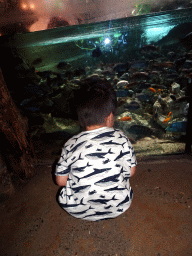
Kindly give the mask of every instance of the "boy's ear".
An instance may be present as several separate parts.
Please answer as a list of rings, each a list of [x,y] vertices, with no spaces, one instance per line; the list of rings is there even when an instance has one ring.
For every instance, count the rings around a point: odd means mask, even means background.
[[[111,112],[106,118],[106,125],[110,127],[113,125],[114,117],[113,113]]]

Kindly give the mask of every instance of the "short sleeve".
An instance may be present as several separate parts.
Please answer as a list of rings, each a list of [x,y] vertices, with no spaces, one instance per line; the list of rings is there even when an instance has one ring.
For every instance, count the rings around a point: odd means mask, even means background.
[[[62,150],[61,156],[57,164],[56,163],[55,175],[58,176],[67,176],[69,174],[70,170],[69,166],[67,164],[67,149],[66,151],[65,146]]]

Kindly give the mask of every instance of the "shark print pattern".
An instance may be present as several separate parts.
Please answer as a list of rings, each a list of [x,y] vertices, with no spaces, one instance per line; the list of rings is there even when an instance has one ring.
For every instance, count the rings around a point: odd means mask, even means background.
[[[131,173],[131,168],[137,164],[135,152],[129,140],[121,130],[107,127],[103,127],[95,130],[82,132],[79,134],[74,136],[66,142],[62,150],[61,156],[56,166],[55,175],[62,176],[69,176],[67,182],[66,186],[62,188],[59,194],[58,199],[60,206],[71,215],[76,218],[79,218],[90,221],[94,221],[111,218],[115,218],[127,210],[131,205],[133,194],[129,181]]]

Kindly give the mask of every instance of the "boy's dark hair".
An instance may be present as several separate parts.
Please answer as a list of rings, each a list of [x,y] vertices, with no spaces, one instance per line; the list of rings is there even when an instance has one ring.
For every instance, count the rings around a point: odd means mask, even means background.
[[[90,77],[81,81],[80,85],[80,89],[76,91],[76,109],[80,125],[83,127],[102,124],[104,122],[106,117],[112,112],[114,115],[117,107],[117,99],[116,94],[111,84],[106,80],[97,77],[97,78]]]

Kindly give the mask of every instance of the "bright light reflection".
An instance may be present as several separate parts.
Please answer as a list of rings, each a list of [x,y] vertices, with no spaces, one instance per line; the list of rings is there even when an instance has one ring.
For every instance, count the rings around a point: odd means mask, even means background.
[[[21,6],[22,9],[27,9],[27,4],[23,3]]]
[[[147,40],[146,43],[149,44],[152,42],[156,42],[160,40],[169,33],[169,31],[175,26],[168,25],[170,26],[165,26],[158,28],[147,28],[144,33],[144,38],[148,39]]]
[[[34,3],[30,4],[30,9],[34,10],[35,9],[35,5],[33,4]]]
[[[106,38],[104,41],[105,44],[109,44],[111,42],[109,38]]]

